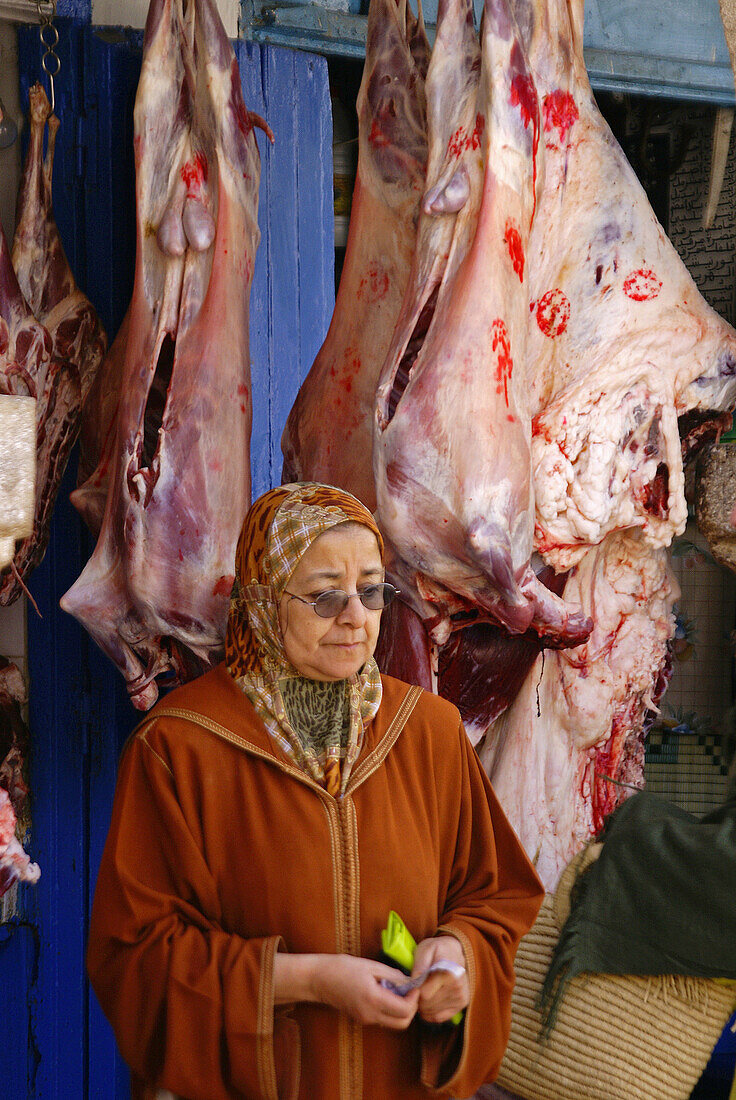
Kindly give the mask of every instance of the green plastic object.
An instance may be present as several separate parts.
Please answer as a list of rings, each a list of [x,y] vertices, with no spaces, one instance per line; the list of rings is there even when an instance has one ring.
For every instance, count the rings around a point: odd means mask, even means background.
[[[392,960],[409,975],[413,967],[414,956],[417,945],[415,940],[399,915],[393,909],[389,914],[386,928],[382,930],[381,937],[382,950],[384,955]],[[463,1020],[464,1010],[453,1016],[449,1022],[456,1026]]]
[[[409,974],[412,969],[415,950],[417,945],[415,940],[398,914],[392,910],[389,915],[386,928],[381,932],[382,949],[384,954],[393,960]]]

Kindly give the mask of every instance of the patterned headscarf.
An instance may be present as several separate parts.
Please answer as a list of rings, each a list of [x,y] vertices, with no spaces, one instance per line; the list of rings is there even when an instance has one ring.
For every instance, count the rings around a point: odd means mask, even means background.
[[[383,558],[383,541],[371,513],[355,497],[338,489],[310,482],[281,486],[266,493],[253,503],[245,519],[236,550],[235,573],[225,644],[226,665],[231,675],[253,704],[272,738],[300,767],[335,796],[344,793],[351,770],[362,746],[364,726],[375,716],[381,701],[382,686],[377,666],[372,656],[355,676],[339,683],[340,699],[336,699],[333,685],[308,680],[291,665],[286,656],[279,619],[279,602],[292,575],[310,545],[327,530],[345,522],[357,522],[374,532]],[[338,729],[316,741],[306,736],[289,720],[285,698],[298,701],[304,689],[319,694],[318,708],[337,703],[342,728],[342,699],[346,698],[347,737]]]

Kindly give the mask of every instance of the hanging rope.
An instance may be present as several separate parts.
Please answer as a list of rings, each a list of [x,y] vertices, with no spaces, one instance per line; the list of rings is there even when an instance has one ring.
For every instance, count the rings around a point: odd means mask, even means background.
[[[58,31],[53,21],[56,15],[56,0],[37,0],[36,5],[40,21],[39,36],[45,51],[42,57],[42,67],[49,79],[51,113],[55,112],[55,88],[54,81],[61,68],[61,61],[56,51],[59,40]]]

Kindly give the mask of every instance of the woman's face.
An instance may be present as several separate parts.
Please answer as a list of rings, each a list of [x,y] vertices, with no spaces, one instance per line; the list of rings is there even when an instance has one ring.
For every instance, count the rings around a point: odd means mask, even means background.
[[[318,616],[312,607],[284,593],[279,606],[279,616],[286,655],[292,665],[305,677],[325,681],[348,678],[359,670],[373,653],[377,642],[381,612],[366,609],[357,598],[350,599],[344,611],[334,618],[325,619]],[[313,601],[324,591],[338,589],[352,595],[367,586],[385,580],[377,539],[368,527],[347,522],[330,529],[315,540],[303,556],[287,585],[288,593]]]

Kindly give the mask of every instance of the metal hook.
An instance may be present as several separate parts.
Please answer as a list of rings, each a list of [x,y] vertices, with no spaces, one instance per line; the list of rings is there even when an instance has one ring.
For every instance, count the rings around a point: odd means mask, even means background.
[[[58,31],[53,22],[56,15],[56,0],[37,0],[36,4],[40,22],[39,37],[45,51],[42,57],[42,68],[49,79],[51,113],[55,111],[55,78],[60,73],[61,61],[56,51],[59,40]]]

